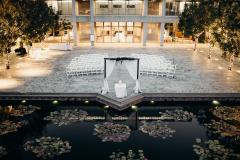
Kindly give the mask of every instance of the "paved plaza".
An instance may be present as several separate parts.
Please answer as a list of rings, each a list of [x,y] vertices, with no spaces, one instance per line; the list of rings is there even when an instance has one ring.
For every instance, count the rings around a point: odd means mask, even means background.
[[[220,57],[221,53],[217,48],[214,49],[212,58],[208,61],[207,54],[208,50],[207,45],[200,45],[197,53],[193,53],[193,45],[184,45],[177,44],[173,45],[166,45],[163,47],[135,47],[121,46],[117,47],[102,46],[100,45],[93,48],[84,46],[75,48],[73,51],[45,51],[40,60],[36,60],[29,58],[24,58],[16,60],[11,69],[7,71],[3,68],[5,67],[1,62],[0,75],[0,92],[20,92],[24,93],[31,92],[49,92],[53,93],[60,92],[69,93],[73,92],[78,93],[99,93],[103,85],[103,75],[97,75],[85,76],[74,78],[67,78],[65,72],[66,66],[70,63],[73,58],[82,54],[89,54],[96,53],[100,54],[105,53],[116,56],[127,56],[132,53],[145,54],[155,54],[164,56],[167,59],[173,60],[177,67],[175,78],[171,78],[150,76],[140,76],[140,82],[142,91],[146,93],[234,93],[240,91],[240,68],[235,65],[232,71],[227,70],[229,63]],[[114,70],[109,80],[110,91],[109,96],[114,96],[114,84],[121,80],[126,83],[127,83],[128,95],[134,95],[133,90],[135,83],[123,65],[118,65]]]

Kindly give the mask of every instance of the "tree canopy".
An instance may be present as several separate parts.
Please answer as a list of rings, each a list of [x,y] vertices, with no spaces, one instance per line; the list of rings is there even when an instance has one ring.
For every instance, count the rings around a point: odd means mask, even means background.
[[[15,45],[17,39],[20,38],[23,40],[30,41],[30,42],[43,40],[46,33],[51,29],[58,19],[58,15],[54,13],[53,9],[50,7],[48,7],[44,0],[0,0],[0,42],[1,50],[5,52]]]
[[[22,0],[23,6],[22,4],[23,7],[21,8],[26,17],[26,21],[28,21],[27,25],[23,28],[23,38],[29,41],[42,41],[44,38],[47,32],[53,27],[54,27],[55,23],[57,23],[58,19],[58,14],[55,14],[52,8],[47,6],[47,5],[44,0],[35,0],[37,1],[29,0]]]
[[[15,45],[17,39],[22,35],[23,31],[22,29],[24,28],[26,24],[25,19],[25,15],[21,12],[19,12],[20,8],[20,6],[18,5],[13,5],[11,1],[12,0],[1,0],[0,3],[0,43],[1,53],[9,53],[12,46]]]
[[[179,25],[179,29],[184,32],[185,35],[191,35],[195,40],[202,33],[207,32],[211,38],[211,41],[215,41],[224,52],[233,54],[238,55],[240,50],[240,1],[232,0],[217,0],[213,1],[199,0],[191,0],[191,3],[186,3],[185,8],[180,17]]]

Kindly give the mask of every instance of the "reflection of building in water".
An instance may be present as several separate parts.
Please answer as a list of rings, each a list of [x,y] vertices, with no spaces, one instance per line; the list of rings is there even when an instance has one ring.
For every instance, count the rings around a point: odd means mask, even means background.
[[[185,2],[185,0],[46,0],[49,6],[52,6],[55,11],[60,11],[61,17],[72,21],[73,27],[73,36],[71,36],[76,44],[79,42],[91,42],[92,46],[95,43],[141,43],[145,46],[148,43],[158,43],[162,45],[165,42],[172,42],[183,36],[177,29],[178,17],[179,13],[183,11]]]

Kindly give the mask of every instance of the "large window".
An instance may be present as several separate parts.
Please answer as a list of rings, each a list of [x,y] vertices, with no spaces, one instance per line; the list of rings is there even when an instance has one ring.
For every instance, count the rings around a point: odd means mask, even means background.
[[[78,3],[78,14],[81,15],[90,15],[90,1],[88,0],[79,0]]]
[[[90,40],[90,23],[86,22],[87,23],[78,23],[78,37],[80,42],[89,42]]]
[[[180,2],[177,2],[177,0],[167,0],[166,3],[166,16],[175,16],[179,15],[179,8]]]
[[[160,0],[149,0],[148,3],[148,15],[160,15],[161,14],[159,9],[160,7],[160,3],[161,5]]]
[[[56,13],[57,11],[61,13],[59,14],[66,15],[71,15],[72,13],[72,1],[70,0],[47,0],[46,3],[53,8]]]
[[[141,42],[141,30],[142,24],[137,22],[96,22],[96,41],[102,43],[132,43],[137,42],[137,43]]]
[[[95,3],[95,11],[96,15],[142,15],[142,1],[140,0],[96,0]]]
[[[160,27],[159,23],[148,23],[148,29],[147,38],[148,42],[157,42],[159,41],[160,33],[159,34]]]

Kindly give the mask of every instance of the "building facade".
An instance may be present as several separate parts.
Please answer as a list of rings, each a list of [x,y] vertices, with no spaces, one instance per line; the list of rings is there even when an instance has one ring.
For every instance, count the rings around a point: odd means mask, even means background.
[[[178,37],[177,26],[179,13],[183,10],[185,1],[175,0],[47,0],[47,5],[52,6],[55,11],[60,11],[61,17],[72,22],[73,28],[73,36],[74,44],[76,45],[83,42],[90,42],[92,47],[96,43],[142,43],[143,47],[148,43],[158,43],[162,46],[164,42],[173,41]]]

